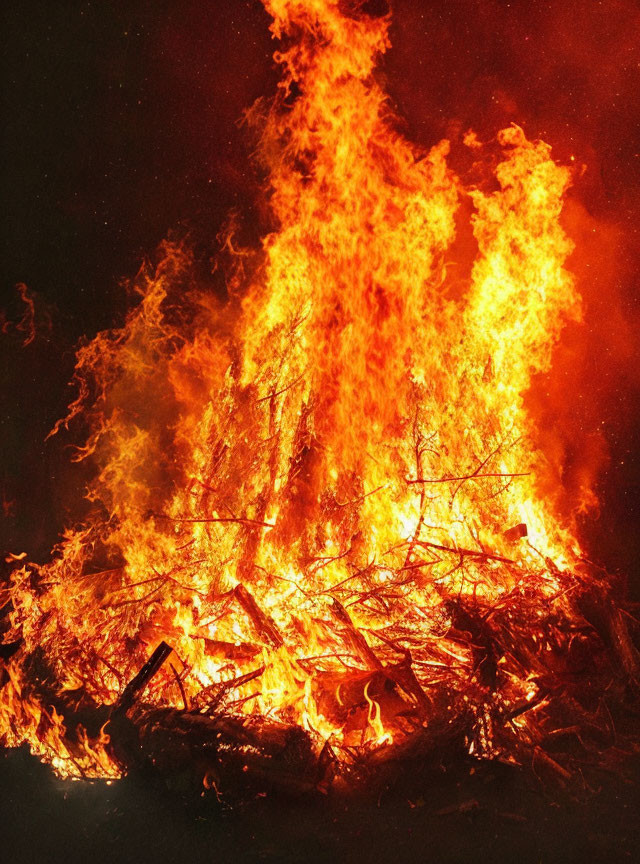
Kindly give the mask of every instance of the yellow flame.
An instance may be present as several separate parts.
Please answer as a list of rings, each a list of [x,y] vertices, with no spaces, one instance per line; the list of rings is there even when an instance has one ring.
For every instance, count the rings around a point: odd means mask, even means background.
[[[24,640],[24,656],[40,648],[63,691],[81,686],[96,701],[112,704],[160,638],[170,642],[182,662],[184,691],[193,705],[214,689],[227,709],[298,723],[322,740],[346,738],[345,706],[326,698],[323,681],[366,669],[373,650],[387,665],[398,661],[397,646],[410,646],[420,687],[456,689],[473,674],[473,653],[450,636],[449,599],[471,597],[486,603],[562,604],[562,569],[572,563],[575,538],[537,489],[546,468],[524,400],[534,375],[550,369],[553,348],[567,319],[580,317],[580,298],[564,263],[572,248],[559,219],[571,174],[552,160],[548,146],[513,126],[485,146],[470,132],[464,141],[488,167],[497,153],[492,187],[467,188],[448,165],[448,141],[423,152],[398,133],[386,95],[371,72],[388,45],[389,18],[347,13],[339,0],[265,0],[275,38],[290,37],[276,57],[284,72],[278,97],[270,107],[260,103],[248,115],[260,135],[259,155],[268,171],[272,228],[254,253],[226,242],[239,263],[229,282],[230,301],[222,303],[191,282],[189,252],[170,242],[155,273],[143,269],[137,283],[141,298],[122,329],[102,334],[78,353],[79,394],[67,420],[84,410],[93,430],[77,458],[92,458],[99,469],[89,493],[98,515],[80,529],[68,532],[50,565],[15,570],[11,587],[13,635]],[[62,774],[73,774],[62,719],[53,711],[43,729],[44,707],[21,693],[21,666],[8,664],[10,683],[0,690],[0,732],[11,745],[25,741]],[[474,207],[471,223],[477,249],[471,273],[458,274],[452,252],[462,200]],[[96,742],[79,736],[81,776],[118,776],[103,733]],[[144,698],[160,706],[183,704],[174,676],[164,670],[150,683]],[[369,724],[378,745],[395,739],[400,726],[384,727],[380,703],[369,697],[369,681],[364,688]],[[515,700],[531,686],[514,670],[508,698]],[[513,542],[504,533],[524,521],[530,541]],[[332,598],[346,609],[353,628],[331,615]],[[237,585],[244,586],[254,600],[238,601]]]

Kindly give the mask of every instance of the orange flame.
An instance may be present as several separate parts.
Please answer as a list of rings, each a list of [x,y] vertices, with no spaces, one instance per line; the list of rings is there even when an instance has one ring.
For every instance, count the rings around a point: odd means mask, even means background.
[[[65,423],[83,411],[93,429],[77,458],[94,458],[99,471],[88,493],[96,514],[87,524],[66,534],[51,564],[15,570],[10,590],[12,634],[23,646],[8,668],[11,684],[0,690],[0,733],[10,745],[25,741],[62,774],[112,776],[118,771],[99,741],[83,740],[83,771],[69,766],[60,717],[54,710],[42,732],[44,708],[21,695],[21,660],[39,649],[62,693],[81,687],[93,701],[113,704],[154,644],[163,639],[173,646],[184,694],[195,709],[215,690],[227,709],[299,724],[321,741],[386,747],[404,733],[401,708],[390,712],[369,679],[362,688],[360,716],[341,710],[340,676],[345,670],[387,668],[409,651],[418,685],[435,709],[440,697],[466,699],[478,720],[473,750],[492,750],[484,711],[489,692],[473,679],[473,648],[452,635],[451,598],[470,597],[496,610],[509,599],[535,622],[547,613],[569,614],[564,595],[578,548],[570,525],[562,524],[537,489],[546,468],[524,400],[534,374],[548,370],[564,322],[580,316],[580,298],[564,263],[572,247],[559,222],[570,171],[554,163],[548,146],[513,125],[488,146],[467,135],[475,160],[500,152],[491,184],[469,189],[448,165],[448,141],[422,152],[399,134],[385,94],[374,75],[375,62],[389,46],[389,18],[349,10],[343,0],[263,0],[284,46],[275,56],[284,73],[275,103],[256,105],[248,115],[260,138],[274,228],[254,252],[227,244],[238,262],[225,304],[192,282],[188,249],[166,242],[157,271],[142,270],[137,284],[141,299],[122,329],[101,334],[77,354],[80,394]],[[506,653],[501,662],[503,706],[534,698],[536,688],[523,666]],[[478,250],[469,278],[459,275],[451,251],[465,202]],[[175,677],[162,671],[147,688],[146,702],[183,706]],[[411,706],[418,697],[405,685],[398,699]]]

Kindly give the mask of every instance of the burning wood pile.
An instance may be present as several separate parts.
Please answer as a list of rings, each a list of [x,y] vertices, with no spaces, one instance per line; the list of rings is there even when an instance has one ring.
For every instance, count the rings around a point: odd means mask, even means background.
[[[340,0],[266,0],[283,80],[274,101],[257,103],[246,116],[257,135],[270,219],[260,249],[244,248],[232,223],[224,238],[225,298],[202,279],[186,244],[166,242],[156,267],[144,267],[134,286],[140,297],[123,328],[103,333],[78,351],[76,378],[80,392],[59,428],[74,421],[90,430],[76,457],[96,464],[89,519],[68,530],[48,565],[25,564],[19,554],[2,602],[5,609],[0,685],[0,739],[5,746],[27,745],[62,776],[115,778],[143,764],[171,774],[187,769],[219,794],[280,788],[301,791],[375,784],[461,754],[528,766],[563,783],[587,766],[620,757],[626,746],[614,718],[638,677],[638,653],[606,576],[584,560],[570,513],[594,503],[589,488],[569,507],[562,497],[561,466],[543,451],[526,396],[535,377],[551,373],[553,350],[568,319],[580,320],[580,296],[565,263],[573,248],[559,220],[572,172],[552,160],[549,147],[512,126],[487,145],[467,133],[468,179],[463,181],[448,164],[448,141],[422,153],[401,136],[374,68],[389,45],[389,10]]]

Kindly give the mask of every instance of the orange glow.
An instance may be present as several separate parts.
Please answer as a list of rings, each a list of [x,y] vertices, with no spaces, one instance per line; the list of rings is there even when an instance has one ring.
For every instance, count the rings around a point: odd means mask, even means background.
[[[580,554],[573,530],[538,491],[547,469],[524,399],[534,374],[548,371],[564,323],[581,315],[577,286],[564,265],[573,247],[559,222],[571,172],[553,161],[549,147],[512,125],[485,146],[470,132],[464,140],[492,182],[468,189],[448,165],[448,141],[422,153],[401,135],[373,69],[389,45],[389,19],[347,13],[339,0],[265,0],[274,36],[288,45],[275,55],[283,70],[278,98],[252,108],[247,118],[259,131],[273,225],[258,250],[239,250],[232,235],[226,240],[236,262],[225,304],[191,283],[189,251],[167,242],[159,266],[138,276],[139,302],[122,329],[103,333],[77,353],[78,394],[65,423],[83,414],[92,431],[76,457],[94,459],[98,472],[88,493],[95,515],[83,526],[69,529],[49,565],[15,567],[10,588],[12,636],[23,645],[7,666],[11,684],[0,689],[0,740],[11,746],[25,741],[62,776],[117,776],[120,769],[108,750],[108,725],[97,738],[81,733],[79,753],[68,753],[63,718],[28,693],[26,658],[41,651],[59,693],[82,692],[100,705],[113,704],[160,640],[176,651],[172,662],[191,709],[205,708],[215,695],[221,710],[296,724],[309,732],[316,746],[386,748],[446,712],[470,712],[469,750],[481,756],[497,753],[488,712],[543,698],[535,681],[550,654],[544,622],[575,616],[568,601]],[[499,687],[490,687],[479,672],[472,639],[454,611],[461,598],[477,605],[485,626],[513,628],[496,665]],[[469,278],[460,276],[451,252],[463,203],[470,209],[477,253]],[[168,666],[151,680],[144,702],[183,708],[183,694]],[[536,711],[520,714],[509,734],[525,737],[536,722]],[[411,682],[397,671],[411,657]],[[394,680],[393,698],[385,696],[384,676]]]

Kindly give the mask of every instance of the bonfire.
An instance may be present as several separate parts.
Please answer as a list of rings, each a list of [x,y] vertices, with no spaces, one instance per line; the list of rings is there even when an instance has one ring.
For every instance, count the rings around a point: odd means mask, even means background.
[[[224,796],[239,788],[320,790],[381,782],[457,755],[510,762],[565,784],[588,766],[618,758],[626,746],[613,720],[639,670],[638,655],[608,577],[584,559],[572,514],[594,503],[589,489],[572,508],[562,501],[561,468],[543,448],[526,396],[536,375],[550,374],[555,347],[567,322],[581,319],[581,297],[566,263],[573,246],[560,221],[573,170],[553,160],[549,146],[512,125],[487,143],[467,131],[468,171],[454,172],[445,140],[425,152],[405,139],[374,69],[389,45],[390,12],[385,5],[334,0],[265,0],[282,76],[275,98],[258,102],[245,115],[255,137],[269,215],[260,246],[246,248],[232,219],[221,243],[227,268],[225,297],[201,283],[188,242],[168,241],[134,281],[138,299],[122,328],[101,333],[77,353],[77,397],[52,434],[69,425],[90,430],[75,456],[95,465],[89,518],[67,530],[48,564],[37,566],[18,553],[0,605],[6,606],[0,673],[0,741],[9,748],[25,744],[62,777],[115,779],[145,763],[167,773],[189,767],[200,782]],[[456,260],[462,238],[471,252],[472,265]]]

